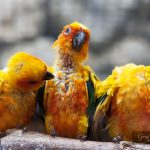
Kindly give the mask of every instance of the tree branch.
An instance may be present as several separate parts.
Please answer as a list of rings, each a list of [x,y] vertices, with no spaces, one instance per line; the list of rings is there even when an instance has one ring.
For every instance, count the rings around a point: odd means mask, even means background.
[[[48,135],[40,134],[42,133],[31,132],[27,132],[22,134],[22,131],[20,130],[16,130],[16,131],[9,135],[1,139],[1,149],[8,150],[6,149],[17,150],[29,149],[44,150],[53,150],[51,149],[60,150],[96,150],[119,150],[123,149],[134,150],[150,150],[150,145],[146,144],[140,144],[129,142],[127,142],[123,141],[118,144],[113,143],[109,142],[99,142],[89,141],[81,142],[78,140],[74,139],[70,139],[58,137],[54,138]]]

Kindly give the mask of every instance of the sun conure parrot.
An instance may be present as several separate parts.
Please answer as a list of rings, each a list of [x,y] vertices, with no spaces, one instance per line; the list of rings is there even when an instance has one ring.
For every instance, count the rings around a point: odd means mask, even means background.
[[[30,121],[32,116],[34,115],[36,103],[35,99],[36,97],[36,92],[40,86],[44,83],[45,80],[53,78],[53,75],[47,71],[47,65],[41,60],[35,57],[23,52],[18,52],[10,58],[7,64],[7,66],[4,70],[0,70],[0,132],[4,132],[8,129],[23,127],[27,126]]]
[[[144,132],[150,132],[150,66],[139,65],[131,64],[127,64],[127,65],[119,67],[115,67],[111,75],[102,82],[101,83],[101,87],[99,91],[99,95],[103,95],[107,93],[107,95],[106,99],[101,102],[97,108],[94,118],[94,129],[96,134],[99,128],[100,134],[101,136],[103,132],[108,132],[109,138],[110,139],[112,139],[118,137],[118,136],[124,140],[131,141],[137,141],[138,139],[138,134],[144,134]],[[99,122],[104,122],[101,120],[105,118],[105,124],[103,123],[99,126]]]
[[[56,135],[64,137],[73,138],[85,139],[90,138],[90,127],[92,124],[92,118],[95,111],[96,107],[101,100],[97,94],[97,90],[100,84],[100,81],[89,66],[84,66],[83,63],[86,59],[88,54],[89,45],[90,33],[89,29],[82,24],[77,22],[73,23],[65,26],[62,31],[58,38],[54,43],[52,47],[57,50],[57,54],[56,62],[53,68],[55,78],[50,81],[46,82],[44,99],[45,121],[45,130],[47,134]]]

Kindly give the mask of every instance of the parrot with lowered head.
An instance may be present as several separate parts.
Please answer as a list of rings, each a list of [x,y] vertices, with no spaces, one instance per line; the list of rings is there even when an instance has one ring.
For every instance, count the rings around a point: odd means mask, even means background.
[[[7,66],[4,70],[0,70],[0,132],[4,132],[8,129],[16,128],[25,127],[28,125],[31,120],[31,119],[34,114],[36,106],[36,92],[44,82],[46,80],[51,79],[54,77],[51,73],[47,71],[48,69],[46,64],[41,60],[35,57],[23,52],[18,52],[10,58],[7,64]]]
[[[150,66],[138,65],[132,64],[128,64],[120,67],[115,67],[111,75],[103,81],[101,82],[101,86],[99,90],[99,95],[103,95],[107,93],[107,97],[98,106],[94,116],[94,131],[96,135],[99,129],[101,135],[106,132],[108,133],[109,140],[113,139],[114,141],[125,140],[130,141],[139,142],[138,135],[145,135],[150,133]],[[105,119],[105,123],[101,123],[99,126],[99,122],[103,122]]]
[[[53,46],[57,51],[57,57],[55,65],[53,66],[54,74],[55,78],[51,80],[46,82],[44,98],[44,105],[45,125],[45,129],[46,133],[54,136],[56,135],[64,137],[73,138],[78,138],[82,140],[91,138],[89,132],[90,134],[90,129],[92,125],[93,117],[96,107],[101,100],[97,94],[97,90],[99,89],[100,81],[89,66],[84,66],[83,63],[86,59],[88,55],[89,43],[90,37],[90,33],[89,29],[82,24],[77,22],[75,22],[65,26],[62,31],[58,38],[54,43]]]

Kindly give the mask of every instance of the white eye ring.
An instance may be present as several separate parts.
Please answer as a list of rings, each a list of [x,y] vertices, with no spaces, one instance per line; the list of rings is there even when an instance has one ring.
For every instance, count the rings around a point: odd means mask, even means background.
[[[69,26],[64,32],[65,35],[69,35],[67,34],[71,33],[71,28]]]

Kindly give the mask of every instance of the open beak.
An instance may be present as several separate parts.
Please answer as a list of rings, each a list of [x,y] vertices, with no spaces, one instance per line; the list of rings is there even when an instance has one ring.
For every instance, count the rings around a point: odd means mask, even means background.
[[[54,75],[51,73],[47,71],[44,77],[44,80],[49,80],[54,78]]]
[[[85,37],[86,37],[85,33],[81,31],[82,32],[78,32],[73,38],[72,43],[72,48],[78,51],[81,49],[85,41]]]

